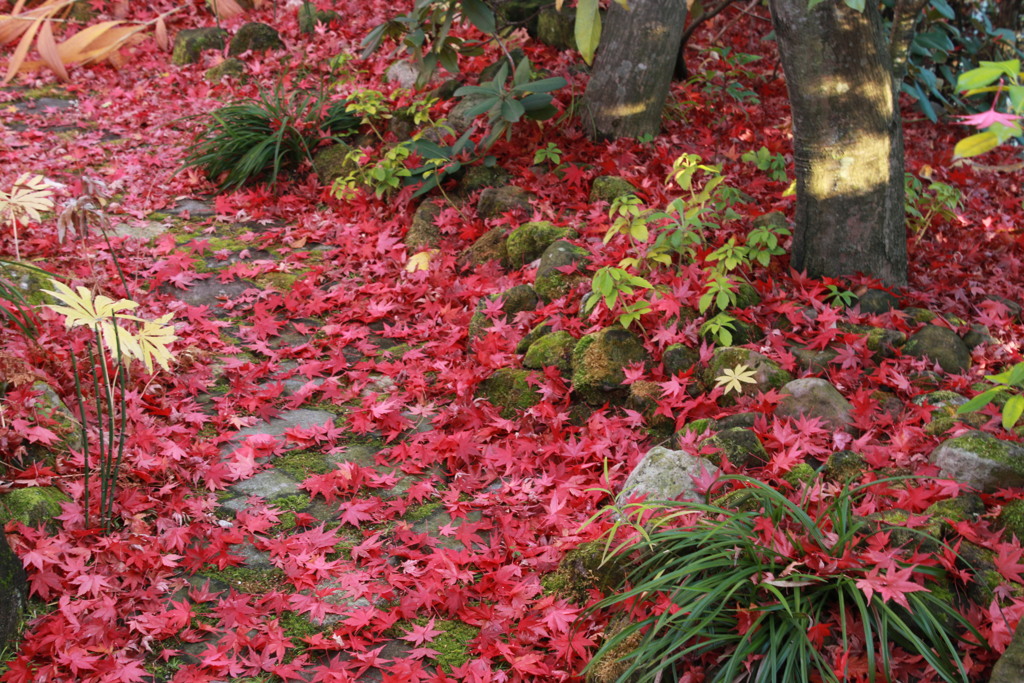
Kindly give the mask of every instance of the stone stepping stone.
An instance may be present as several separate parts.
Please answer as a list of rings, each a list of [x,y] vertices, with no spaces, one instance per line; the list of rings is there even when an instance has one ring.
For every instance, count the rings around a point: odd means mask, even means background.
[[[226,445],[222,447],[222,453],[227,454],[239,443],[249,436],[260,435],[281,436],[285,431],[295,428],[307,429],[313,427],[318,427],[327,422],[334,422],[335,414],[325,411],[299,408],[283,412],[268,422],[261,421],[255,425],[239,430]]]
[[[213,207],[207,202],[200,200],[188,198],[178,201],[174,207],[165,209],[164,212],[171,215],[179,216],[183,213],[187,212],[191,218],[202,218],[214,216],[216,213]]]
[[[257,495],[267,501],[286,496],[303,494],[295,480],[278,470],[270,469],[255,475],[249,479],[234,484],[226,489],[236,496],[222,502],[220,506],[236,513],[247,507],[246,498]]]
[[[214,277],[196,281],[186,289],[182,290],[169,284],[164,284],[160,288],[163,293],[170,295],[192,306],[208,306],[212,314],[216,317],[222,318],[229,317],[228,312],[220,305],[228,300],[240,296],[248,290],[255,287],[252,283],[240,280],[235,280],[227,283],[221,282]]]

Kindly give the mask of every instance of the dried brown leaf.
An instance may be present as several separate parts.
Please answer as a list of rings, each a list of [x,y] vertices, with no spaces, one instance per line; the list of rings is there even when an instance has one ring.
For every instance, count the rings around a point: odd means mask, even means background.
[[[5,84],[9,83],[18,72],[26,56],[34,38],[40,26],[46,19],[36,19],[22,37],[16,49],[10,58],[8,65],[8,69],[3,82]]]
[[[37,49],[42,59],[56,74],[61,81],[66,82],[69,80],[69,76],[62,60],[57,50],[51,27],[51,22],[47,21],[42,24],[36,44]]]

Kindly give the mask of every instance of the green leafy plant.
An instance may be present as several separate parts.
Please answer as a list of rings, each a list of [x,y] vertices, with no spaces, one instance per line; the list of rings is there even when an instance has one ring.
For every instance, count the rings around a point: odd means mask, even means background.
[[[406,180],[412,176],[412,172],[408,169],[405,162],[410,156],[412,151],[409,144],[402,143],[387,149],[379,160],[373,162],[362,150],[354,150],[346,156],[346,161],[358,168],[345,176],[335,179],[331,192],[339,199],[349,199],[356,193],[359,186],[370,188],[378,198],[399,189]]]
[[[524,118],[539,121],[550,119],[557,114],[551,92],[566,86],[566,80],[560,76],[535,80],[529,59],[524,58],[515,66],[510,84],[508,84],[509,64],[502,64],[492,81],[475,86],[463,86],[455,91],[455,97],[470,97],[475,104],[466,111],[467,118],[487,114],[490,131],[482,142],[482,147],[487,150],[503,135],[510,135],[512,125]]]
[[[762,482],[738,475],[719,478],[708,494],[719,503],[669,502],[628,503],[608,510],[617,520],[609,532],[606,547],[629,573],[625,589],[601,601],[596,609],[625,608],[630,616],[622,629],[609,633],[587,670],[607,656],[619,656],[620,681],[655,681],[678,674],[689,661],[705,658],[708,683],[725,683],[738,680],[836,683],[852,675],[829,651],[858,652],[866,661],[866,679],[875,681],[880,670],[888,681],[895,646],[920,659],[942,680],[965,682],[969,679],[956,646],[965,632],[979,644],[985,641],[948,600],[931,591],[914,576],[939,584],[947,579],[944,568],[905,547],[880,562],[869,543],[894,528],[885,522],[869,520],[857,512],[859,504],[872,487],[883,488],[896,479],[888,479],[857,487],[804,496],[798,503]],[[636,532],[612,548],[616,534],[629,527]],[[946,545],[928,533],[914,530],[918,540]]]
[[[705,321],[701,326],[700,331],[701,336],[709,335],[714,339],[715,343],[721,346],[731,346],[733,341],[733,333],[736,331],[733,323],[737,320],[722,311]]]
[[[763,146],[756,151],[749,151],[743,154],[741,158],[744,162],[752,163],[761,171],[767,172],[772,179],[777,181],[784,182],[788,180],[787,167],[784,155],[777,153],[773,154],[765,147]]]
[[[545,147],[536,151],[532,162],[536,165],[546,162],[556,168],[561,162],[562,150],[550,141]]]
[[[312,161],[313,151],[323,142],[353,131],[361,120],[347,111],[347,104],[343,102],[329,103],[317,94],[298,91],[288,94],[280,83],[273,92],[263,92],[257,97],[230,104],[210,112],[211,122],[202,129],[186,152],[184,167],[199,167],[223,189],[236,188],[263,179],[273,186],[281,173],[297,168],[304,160]]]
[[[848,290],[842,290],[835,285],[827,285],[827,292],[824,296],[824,300],[832,304],[837,304],[843,307],[849,307],[853,305],[859,297],[853,292]]]
[[[615,235],[620,234],[626,235],[635,242],[647,242],[649,236],[648,223],[652,217],[652,213],[642,210],[643,202],[638,197],[630,194],[614,198],[610,205],[608,215],[613,221],[603,239],[603,244],[608,244]]]
[[[591,282],[592,294],[585,302],[583,306],[583,312],[588,315],[594,308],[598,302],[603,300],[609,310],[614,310],[621,297],[633,296],[635,289],[651,289],[653,285],[645,279],[630,273],[622,267],[605,266],[599,269],[593,277]],[[627,330],[630,324],[652,310],[646,299],[625,304],[618,317],[619,321]],[[629,264],[620,263],[620,266]]]
[[[978,411],[993,402],[1002,402],[1002,425],[1005,430],[1012,430],[1024,413],[1024,362],[1015,364],[1011,369],[995,375],[987,375],[986,379],[995,384],[956,409],[958,414]]]
[[[142,362],[148,372],[153,373],[154,362],[167,371],[172,355],[168,347],[176,338],[170,323],[172,313],[151,321],[126,313],[139,305],[135,301],[124,299],[115,301],[105,296],[95,296],[85,287],[71,288],[56,280],[51,280],[53,290],[45,290],[59,302],[46,307],[65,316],[66,328],[86,327],[92,333],[86,345],[88,361],[86,377],[81,374],[75,354],[70,353],[80,418],[81,442],[83,446],[84,496],[83,506],[86,527],[90,527],[90,469],[95,469],[100,481],[99,520],[105,531],[111,530],[115,492],[127,437],[127,376],[132,359]],[[94,403],[93,424],[91,430],[86,396],[91,391]]]
[[[934,221],[940,219],[948,221],[954,219],[961,205],[962,195],[959,190],[945,183],[933,181],[925,188],[923,180],[907,172],[905,176],[905,210],[909,226],[919,241]]]

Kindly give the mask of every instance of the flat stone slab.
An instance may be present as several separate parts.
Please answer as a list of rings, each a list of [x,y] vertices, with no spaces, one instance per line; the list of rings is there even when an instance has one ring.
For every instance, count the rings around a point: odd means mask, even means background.
[[[192,199],[185,199],[177,202],[173,208],[165,209],[166,213],[177,216],[186,212],[193,218],[200,217],[210,217],[215,215],[215,209],[208,203],[200,200]]]
[[[162,291],[192,306],[208,306],[214,314],[223,315],[227,313],[219,304],[238,296],[256,285],[240,280],[229,282],[221,282],[215,278],[194,281],[187,289],[181,289],[166,284],[160,287]]]
[[[285,431],[295,428],[307,429],[313,427],[318,427],[327,422],[334,422],[335,414],[325,411],[299,408],[283,412],[268,422],[261,421],[255,425],[239,430],[232,438],[231,442],[222,447],[222,453],[227,453],[234,449],[238,443],[250,436],[260,435],[281,436]]]
[[[236,512],[246,507],[245,497],[258,496],[268,501],[277,498],[301,493],[298,483],[279,470],[271,469],[255,475],[249,479],[232,485],[227,490],[239,496],[226,501],[220,506]]]

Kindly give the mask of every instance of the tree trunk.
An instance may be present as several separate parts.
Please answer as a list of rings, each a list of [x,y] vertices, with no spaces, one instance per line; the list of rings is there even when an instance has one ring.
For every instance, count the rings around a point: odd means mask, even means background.
[[[863,13],[851,9],[841,0],[826,0],[810,11],[807,0],[769,0],[791,104],[797,189],[795,227],[791,261],[794,268],[813,277],[867,274],[895,287],[907,283],[907,258],[904,205],[904,163],[902,130],[891,58],[874,3],[868,2]]]
[[[684,25],[687,6],[686,0],[632,0],[628,11],[614,2],[610,5],[591,77],[586,90],[582,115],[590,137],[596,139],[635,137],[646,134],[655,135],[659,132],[661,115],[668,92]]]

